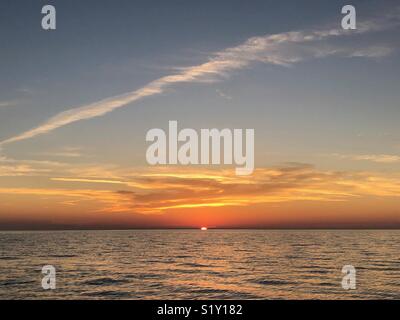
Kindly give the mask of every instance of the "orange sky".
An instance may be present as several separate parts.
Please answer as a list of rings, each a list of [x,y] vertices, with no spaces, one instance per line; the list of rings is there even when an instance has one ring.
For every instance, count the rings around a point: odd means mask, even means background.
[[[0,222],[3,229],[16,228],[86,228],[177,227],[278,227],[400,227],[400,219],[398,214],[400,185],[398,177],[373,174],[365,172],[354,173],[318,170],[312,166],[301,164],[289,164],[285,166],[257,169],[252,176],[236,176],[232,168],[212,169],[189,167],[169,167],[139,168],[128,170],[101,168],[62,168],[64,176],[37,177],[33,179],[34,186],[29,185],[29,179],[23,178],[24,187],[0,187]],[[86,174],[77,178],[78,171]]]

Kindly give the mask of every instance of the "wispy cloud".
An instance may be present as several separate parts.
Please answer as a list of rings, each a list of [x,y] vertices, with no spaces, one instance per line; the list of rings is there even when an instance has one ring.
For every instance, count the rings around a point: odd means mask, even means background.
[[[370,162],[389,164],[396,163],[400,162],[400,157],[399,155],[379,154],[370,154],[354,155],[334,154],[332,156],[342,159],[350,160],[355,161],[372,161]]]
[[[229,95],[225,93],[221,90],[220,89],[216,89],[216,93],[222,98],[228,100],[232,100],[232,96]]]
[[[118,208],[118,203],[122,200],[120,196],[114,193],[107,190],[101,190],[79,189],[72,190],[70,189],[62,189],[26,188],[0,188],[0,194],[18,196],[35,196],[39,199],[44,198],[48,201],[50,201],[49,197],[54,197],[59,200],[57,200],[57,204],[71,205],[75,205],[82,201],[89,202],[96,202],[107,207]],[[65,199],[61,203],[59,199]],[[75,199],[72,201],[68,199]]]
[[[15,106],[19,103],[19,100],[10,100],[8,101],[0,101],[0,108],[3,108]]]
[[[230,72],[248,67],[251,63],[258,62],[283,66],[289,66],[307,59],[338,55],[348,57],[372,57],[381,56],[389,53],[392,48],[371,45],[361,48],[355,48],[349,45],[337,49],[324,47],[323,42],[332,38],[337,38],[347,36],[354,36],[364,33],[398,26],[400,18],[398,10],[394,11],[379,18],[358,23],[358,30],[352,31],[337,29],[331,29],[312,31],[296,31],[250,38],[238,46],[225,49],[212,55],[207,62],[194,66],[182,68],[178,73],[162,77],[137,90],[62,112],[35,128],[0,142],[0,146],[10,143],[31,138],[51,131],[74,122],[101,116],[144,98],[162,93],[170,86],[178,83],[201,82],[213,82],[227,76]]]
[[[214,170],[177,167],[173,170],[164,168],[158,168],[135,170],[134,174],[115,174],[113,180],[100,175],[96,177],[69,177],[51,178],[57,185],[56,189],[71,188],[71,183],[86,188],[92,184],[96,187],[94,191],[101,191],[101,194],[107,194],[108,200],[106,206],[98,207],[98,210],[106,212],[132,212],[146,214],[160,213],[173,209],[208,207],[235,207],[252,206],[260,204],[282,203],[297,201],[326,202],[348,201],[362,197],[397,197],[400,193],[400,180],[395,176],[388,176],[365,172],[354,172],[320,171],[311,165],[303,164],[288,164],[284,166],[268,168],[259,168],[252,177],[237,177],[229,170]]]
[[[80,147],[63,147],[56,151],[44,152],[37,153],[38,155],[50,157],[59,157],[64,158],[62,157],[69,158],[79,158],[85,156],[82,152],[82,148]]]
[[[44,160],[36,160],[14,159],[0,154],[0,177],[25,176],[37,176],[47,174],[58,172],[57,171],[62,168],[64,169],[68,166],[64,163],[54,161]]]
[[[127,182],[115,180],[97,179],[91,179],[73,178],[51,178],[52,181],[71,182],[93,183],[98,184],[128,184],[126,185],[130,184]]]

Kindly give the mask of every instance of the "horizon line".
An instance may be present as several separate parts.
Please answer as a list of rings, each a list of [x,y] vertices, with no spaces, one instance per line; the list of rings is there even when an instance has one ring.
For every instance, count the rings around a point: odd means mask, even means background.
[[[336,231],[345,230],[352,231],[350,230],[359,231],[377,231],[396,230],[400,230],[400,227],[333,227],[207,227],[207,231],[214,230],[263,230],[270,231],[301,230],[305,230],[316,231],[320,230],[331,231],[329,230]],[[201,230],[201,227],[141,227],[119,228],[45,228],[40,228],[36,229],[30,228],[1,229],[0,226],[0,232],[28,231],[34,231],[38,232],[47,231],[119,231],[142,230]]]

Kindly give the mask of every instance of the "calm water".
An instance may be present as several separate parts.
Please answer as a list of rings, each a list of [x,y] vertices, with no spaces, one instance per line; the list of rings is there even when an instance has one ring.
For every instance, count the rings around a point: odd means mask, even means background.
[[[18,298],[85,299],[260,299],[304,298],[321,299],[327,298],[340,299],[360,298],[365,299],[400,299],[400,231],[292,231],[216,230],[203,231],[191,230],[138,230],[130,231],[0,232],[0,299]],[[41,267],[48,264],[53,265],[57,268],[57,290],[46,291],[41,288]],[[357,289],[349,292],[341,288],[342,265],[351,264],[357,268]]]

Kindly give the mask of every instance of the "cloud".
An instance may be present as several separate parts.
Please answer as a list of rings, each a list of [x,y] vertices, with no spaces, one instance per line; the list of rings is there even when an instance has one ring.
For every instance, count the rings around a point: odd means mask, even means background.
[[[73,178],[51,178],[52,181],[72,182],[92,183],[101,184],[130,184],[127,182],[114,180],[98,179],[91,179]]]
[[[93,201],[105,206],[109,206],[113,208],[117,208],[122,199],[116,194],[107,190],[101,190],[79,189],[72,190],[70,189],[55,189],[33,188],[0,188],[0,195],[25,196],[35,196],[39,198],[46,199],[46,201],[50,203],[49,197],[54,197],[58,199],[57,204],[72,205],[76,205],[83,201],[88,202],[93,202]],[[65,199],[61,203],[59,199]],[[69,199],[73,199],[72,201]]]
[[[43,152],[37,153],[38,155],[50,157],[58,157],[75,158],[79,158],[84,156],[84,154],[82,152],[82,148],[80,147],[63,147],[58,150],[50,152]]]
[[[278,203],[298,201],[345,201],[364,196],[390,196],[397,197],[400,191],[399,179],[376,176],[367,173],[321,172],[310,166],[300,166],[299,165],[277,168],[263,168],[256,171],[255,178],[240,179],[224,171],[222,180],[219,172],[215,179],[210,171],[204,178],[193,178],[190,171],[183,175],[175,176],[168,174],[155,176],[139,177],[140,182],[152,187],[145,190],[121,190],[115,191],[121,196],[131,201],[129,207],[125,209],[145,214],[160,213],[173,209],[204,207],[251,206],[259,204]],[[125,206],[130,203],[125,200]],[[112,207],[105,209],[112,211]]]
[[[23,176],[39,176],[45,174],[49,174],[57,171],[61,169],[66,167],[66,164],[54,161],[42,160],[22,160],[14,159],[0,155],[0,177]]]
[[[368,45],[364,48],[343,47],[337,50],[321,48],[321,42],[334,38],[357,35],[368,32],[381,30],[398,26],[400,20],[399,9],[381,17],[358,23],[358,29],[353,31],[338,29],[332,29],[312,31],[296,31],[270,35],[253,37],[239,45],[217,52],[209,58],[207,62],[194,66],[182,68],[178,73],[162,77],[137,90],[109,98],[90,104],[64,111],[53,117],[37,127],[0,142],[0,146],[14,142],[32,138],[36,136],[50,132],[56,129],[74,122],[92,118],[102,116],[114,110],[128,105],[141,99],[163,93],[169,86],[180,83],[201,82],[213,82],[227,76],[230,72],[248,67],[252,63],[258,62],[283,66],[289,66],[307,59],[324,57],[332,55],[343,55],[349,57],[374,57],[390,52],[390,48]]]
[[[0,108],[11,107],[16,105],[20,102],[17,100],[10,100],[8,101],[0,101]]]
[[[0,177],[8,176],[9,177],[14,176],[12,177],[19,176],[28,176],[41,175],[41,174],[50,172],[52,170],[45,168],[39,168],[24,164],[14,165],[1,165],[0,163]]]
[[[345,159],[355,161],[372,161],[370,162],[389,164],[396,163],[400,162],[400,156],[398,155],[378,154],[373,154],[353,155],[334,154],[332,155],[341,159]]]
[[[232,100],[232,96],[229,95],[225,93],[221,90],[220,89],[216,89],[216,92],[221,98],[229,100]]]
[[[107,202],[102,202],[98,210],[104,212],[132,212],[144,214],[157,214],[175,209],[207,207],[247,207],[262,204],[273,204],[297,201],[318,202],[343,202],[362,197],[397,197],[400,193],[400,180],[398,176],[388,176],[365,172],[353,172],[321,171],[308,164],[289,163],[283,166],[257,169],[252,177],[238,177],[229,170],[216,170],[185,167],[140,169],[132,170],[117,174],[111,179],[100,176],[94,177],[61,177],[52,179],[57,185],[57,190],[65,190],[58,187],[71,188],[71,183],[78,186],[92,184],[96,187],[94,199],[99,199],[101,194],[107,194]]]

